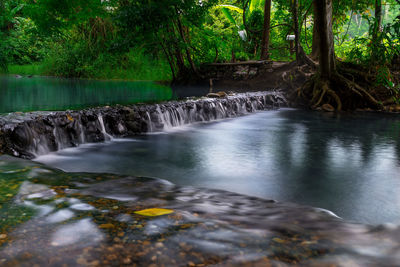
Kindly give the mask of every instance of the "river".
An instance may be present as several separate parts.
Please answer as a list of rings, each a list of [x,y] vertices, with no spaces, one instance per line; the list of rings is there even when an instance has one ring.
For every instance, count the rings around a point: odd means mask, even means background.
[[[396,115],[370,114],[346,114],[338,115],[287,109],[282,109],[277,111],[269,111],[207,124],[197,124],[188,126],[173,128],[168,132],[140,136],[133,139],[120,139],[102,144],[92,144],[65,150],[39,157],[37,161],[71,172],[103,172],[163,178],[179,185],[222,189],[252,196],[304,204],[327,209],[347,220],[371,224],[400,222],[400,194],[400,118]]]

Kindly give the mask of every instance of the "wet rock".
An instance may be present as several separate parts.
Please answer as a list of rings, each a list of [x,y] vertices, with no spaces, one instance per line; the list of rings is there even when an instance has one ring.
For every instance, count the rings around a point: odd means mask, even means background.
[[[113,137],[125,137],[148,132],[162,131],[169,128],[197,122],[203,122],[239,116],[243,114],[288,105],[282,93],[270,91],[230,96],[225,92],[208,94],[216,99],[202,99],[182,101],[172,101],[159,104],[148,104],[91,108],[78,111],[44,112],[20,113],[14,113],[0,117],[0,153],[6,153],[11,155],[30,159],[51,152],[85,143],[102,142]]]
[[[212,98],[223,98],[228,96],[228,94],[227,93],[223,91],[220,91],[216,93],[211,93],[207,94],[207,97]]]
[[[223,91],[220,91],[216,93],[218,94],[220,98],[225,97],[229,96],[228,95],[227,93]]]
[[[216,93],[210,93],[206,95],[208,96],[206,97],[213,98],[219,98],[220,96]]]

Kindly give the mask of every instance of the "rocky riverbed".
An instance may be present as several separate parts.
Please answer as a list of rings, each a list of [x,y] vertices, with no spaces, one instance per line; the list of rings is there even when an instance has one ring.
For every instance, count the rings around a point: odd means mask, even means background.
[[[344,222],[327,211],[299,205],[268,200],[222,191],[177,186],[166,181],[157,179],[107,174],[67,173],[25,160],[2,156],[0,162],[1,213],[0,218],[0,261],[2,266],[61,266],[65,264],[72,266],[237,266],[393,266],[400,264],[399,248],[400,230],[399,226],[371,226]],[[165,214],[159,213],[159,209],[168,210]],[[139,212],[148,209],[154,213]]]

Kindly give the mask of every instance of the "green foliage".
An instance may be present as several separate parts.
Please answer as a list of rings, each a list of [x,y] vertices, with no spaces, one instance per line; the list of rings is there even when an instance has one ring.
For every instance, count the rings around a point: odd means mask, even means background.
[[[255,59],[259,58],[263,27],[265,0],[165,0],[161,1],[151,0],[0,0],[0,26],[0,68],[6,69],[8,64],[10,73],[31,74],[44,74],[69,77],[144,79],[164,80],[183,76],[190,77],[195,74],[198,66],[205,63]],[[334,17],[333,28],[335,36],[336,54],[343,59],[369,65],[387,66],[394,55],[399,53],[400,22],[394,18],[399,14],[396,0],[384,0],[383,30],[373,39],[372,26],[374,24],[374,0],[346,0],[333,2]],[[294,60],[294,55],[290,53],[286,36],[293,33],[292,1],[272,0],[270,43],[269,51],[271,60]],[[313,21],[313,11],[312,0],[299,0],[300,43],[306,52],[310,54],[312,47]]]
[[[0,59],[0,69],[7,70],[7,66],[10,60],[10,56],[11,48],[9,45],[9,34],[11,29],[12,29],[17,17],[18,17],[19,13],[24,6],[18,1],[13,0],[11,1],[0,0]]]
[[[40,61],[44,59],[46,52],[45,41],[38,37],[34,23],[29,19],[20,17],[15,20],[14,29],[10,32],[8,44],[10,51],[9,53],[10,61],[15,64],[28,64]]]
[[[204,21],[209,8],[215,4],[216,0],[201,1],[193,0],[184,1],[178,0],[164,0],[160,9],[160,2],[151,0],[150,1],[136,0],[131,0],[122,2],[115,13],[114,20],[119,29],[118,35],[124,37],[117,41],[116,45],[121,48],[128,48],[139,43],[150,53],[159,56],[160,52],[163,53],[169,64],[174,77],[181,76],[191,75],[196,72],[194,64],[197,54],[192,52],[196,49],[197,44],[192,43],[192,38],[201,27]]]
[[[360,63],[371,66],[384,66],[390,64],[390,63],[394,56],[400,54],[400,19],[396,19],[393,23],[385,24],[381,32],[378,32],[376,40],[373,38],[373,34],[372,30],[375,22],[374,17],[368,20],[370,25],[370,29],[369,33],[362,37],[354,38],[354,42],[352,47],[348,55],[348,59]]]
[[[391,72],[389,68],[385,66],[377,66],[376,75],[376,80],[375,82],[376,86],[382,86],[387,89],[387,90],[389,94],[392,98],[395,103],[400,104],[400,85],[398,84],[396,85],[393,81],[392,77],[391,76]]]
[[[56,45],[50,52],[49,55],[43,63],[42,70],[47,75],[63,77],[80,77],[87,78],[110,79],[143,80],[170,80],[171,76],[168,64],[162,59],[153,58],[142,49],[138,48],[132,49],[129,53],[113,54],[106,51],[94,50],[90,53],[85,42],[67,42]]]
[[[63,30],[67,30],[74,26],[84,24],[89,18],[104,17],[106,12],[105,6],[108,1],[90,0],[26,0],[27,3],[24,9],[24,13],[34,21],[43,34],[51,34],[55,32],[59,32]]]
[[[4,34],[0,32],[0,71],[7,71],[8,59],[8,54],[7,56],[8,49],[5,38]]]

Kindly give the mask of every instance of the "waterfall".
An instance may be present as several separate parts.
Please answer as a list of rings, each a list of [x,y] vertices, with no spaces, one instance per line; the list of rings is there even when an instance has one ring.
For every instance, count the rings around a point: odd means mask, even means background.
[[[222,119],[234,117],[262,110],[270,109],[285,104],[284,98],[267,92],[265,93],[246,94],[220,99],[206,99],[190,100],[183,102],[157,104],[155,109],[147,112],[146,115],[149,119],[147,119],[149,132],[164,131],[177,127],[198,122],[205,122]]]
[[[100,128],[104,138],[104,140],[108,141],[113,139],[113,138],[110,134],[109,135],[106,131],[102,115],[100,114],[98,114],[98,120],[100,124]]]
[[[240,94],[223,98],[205,98],[191,99],[184,101],[173,101],[157,104],[137,105],[93,108],[77,111],[45,112],[35,112],[23,114],[15,113],[0,117],[0,153],[5,153],[26,158],[31,158],[64,148],[73,147],[83,143],[101,142],[111,140],[115,137],[126,137],[149,132],[156,132],[167,131],[176,127],[201,122],[206,122],[235,117],[258,111],[271,109],[286,105],[286,100],[280,92],[259,92],[257,93]]]

